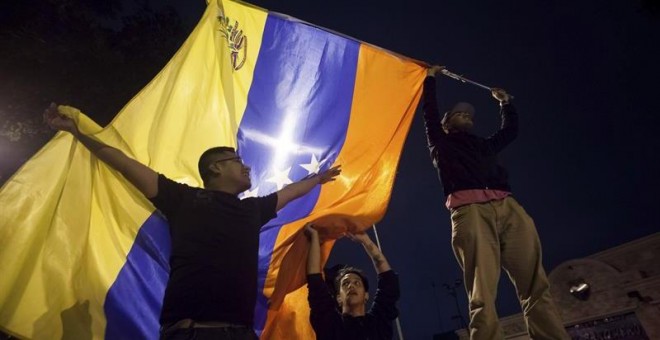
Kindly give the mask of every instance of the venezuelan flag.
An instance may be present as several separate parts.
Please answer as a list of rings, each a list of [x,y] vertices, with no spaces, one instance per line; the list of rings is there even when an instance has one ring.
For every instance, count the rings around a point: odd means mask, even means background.
[[[83,114],[70,110],[84,132],[124,151],[128,155],[175,180],[195,186],[202,186],[196,168],[199,155],[210,147],[222,145],[235,146],[247,164],[251,165],[254,186],[243,195],[265,195],[315,172],[340,163],[344,169],[340,178],[287,205],[260,233],[259,296],[255,310],[255,327],[263,339],[310,339],[314,336],[308,321],[305,281],[306,242],[299,231],[306,221],[317,221],[331,238],[348,229],[363,230],[382,218],[387,206],[402,146],[420,97],[425,69],[414,61],[300,21],[239,2],[220,0],[210,2],[198,26],[163,70],[123,108],[107,127],[101,128]],[[117,172],[105,165],[68,134],[60,132],[0,189],[0,328],[10,334],[35,339],[68,338],[149,339],[158,337],[160,307],[168,275],[169,241],[167,222],[155,211],[153,206]],[[328,242],[323,251],[326,258],[332,245]]]

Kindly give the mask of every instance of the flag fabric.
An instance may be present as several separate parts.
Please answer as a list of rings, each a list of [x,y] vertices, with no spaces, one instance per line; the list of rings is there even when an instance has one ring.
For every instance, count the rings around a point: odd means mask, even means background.
[[[264,196],[313,173],[341,163],[343,172],[336,181],[316,188],[307,195],[292,202],[261,230],[259,256],[259,295],[255,311],[255,329],[263,339],[313,339],[305,284],[306,242],[300,231],[306,221],[316,221],[330,238],[348,230],[364,230],[381,218],[387,207],[401,151],[421,94],[425,69],[415,61],[295,19],[239,2],[220,0],[210,2],[199,24],[163,70],[119,112],[109,126],[102,128],[84,115],[72,112],[84,132],[112,146],[174,180],[194,186],[201,186],[196,164],[203,150],[216,146],[235,146],[246,164],[250,165],[253,187],[242,196]],[[158,338],[158,320],[168,275],[169,237],[167,222],[140,192],[67,133],[59,133],[0,188],[0,328],[10,334],[33,339],[67,338],[152,339]],[[331,241],[323,246],[324,260],[332,247]]]

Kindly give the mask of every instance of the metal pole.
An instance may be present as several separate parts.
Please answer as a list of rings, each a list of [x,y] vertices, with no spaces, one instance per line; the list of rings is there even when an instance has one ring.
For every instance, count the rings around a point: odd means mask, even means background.
[[[462,284],[462,280],[458,279],[456,279],[453,285],[447,284],[449,283],[444,283],[443,286],[447,289],[448,293],[452,296],[455,302],[455,306],[457,311],[457,315],[456,316],[459,320],[460,327],[463,328],[467,328],[468,325],[463,316],[458,299],[457,294],[456,288],[457,288]]]
[[[395,320],[396,328],[397,328],[398,338],[400,340],[404,340],[404,339],[400,322],[399,318],[398,316]],[[377,229],[375,224],[372,225],[374,232],[377,245],[382,254],[382,250],[380,242],[378,235]]]
[[[464,83],[467,83],[480,87],[489,91],[492,91],[492,88],[488,86],[482,84],[466,78],[462,76],[449,71],[446,69],[442,69],[440,72],[444,75],[453,79],[460,81]],[[514,100],[514,96],[513,96],[509,94],[510,98]]]

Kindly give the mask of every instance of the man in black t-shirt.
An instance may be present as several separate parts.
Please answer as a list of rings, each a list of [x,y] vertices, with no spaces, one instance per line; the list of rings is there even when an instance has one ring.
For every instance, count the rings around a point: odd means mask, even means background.
[[[266,197],[238,199],[237,195],[251,187],[249,167],[244,165],[233,148],[225,147],[212,148],[203,153],[197,166],[204,184],[204,189],[191,187],[171,180],[126,155],[120,150],[102,143],[80,132],[74,121],[61,113],[54,103],[44,113],[44,119],[51,128],[69,132],[102,161],[119,172],[151,201],[168,218],[172,245],[170,260],[170,277],[166,288],[161,317],[161,339],[257,339],[253,329],[253,312],[257,294],[257,267],[259,232],[263,225],[276,216],[276,212],[294,199],[304,195],[317,185],[332,181],[341,172],[338,166],[292,184]]]

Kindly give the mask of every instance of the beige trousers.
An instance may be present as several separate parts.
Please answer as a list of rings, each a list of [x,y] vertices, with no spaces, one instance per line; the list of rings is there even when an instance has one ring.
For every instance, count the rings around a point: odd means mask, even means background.
[[[512,196],[499,200],[462,206],[451,210],[452,232],[452,246],[457,259],[464,273],[464,282],[469,301],[470,324],[469,329],[471,339],[503,339],[504,335],[498,320],[495,302],[501,267],[505,270],[515,287],[523,312],[529,334],[532,339],[570,339],[564,328],[550,295],[548,281],[541,260],[541,244],[533,220]]]

